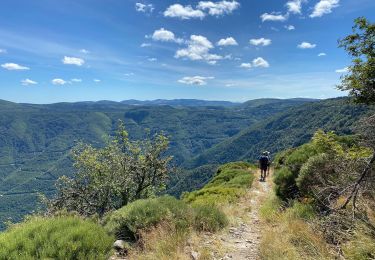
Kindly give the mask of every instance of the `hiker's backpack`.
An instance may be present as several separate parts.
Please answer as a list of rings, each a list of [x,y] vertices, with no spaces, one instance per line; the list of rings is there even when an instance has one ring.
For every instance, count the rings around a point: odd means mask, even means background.
[[[259,159],[260,164],[263,166],[268,166],[269,162],[269,160],[268,156],[262,155]]]

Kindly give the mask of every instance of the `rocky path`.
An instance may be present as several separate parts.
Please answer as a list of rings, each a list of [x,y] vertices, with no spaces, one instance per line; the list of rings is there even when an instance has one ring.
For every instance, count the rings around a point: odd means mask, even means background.
[[[260,173],[258,171],[252,187],[244,198],[240,200],[236,206],[241,208],[244,211],[234,217],[234,225],[230,227],[228,232],[221,234],[219,238],[222,242],[222,245],[226,252],[224,257],[220,259],[232,259],[236,260],[249,259],[259,259],[259,249],[261,238],[261,225],[259,217],[259,210],[264,200],[269,194],[271,190],[272,182],[270,176],[268,177],[266,182],[259,182]]]

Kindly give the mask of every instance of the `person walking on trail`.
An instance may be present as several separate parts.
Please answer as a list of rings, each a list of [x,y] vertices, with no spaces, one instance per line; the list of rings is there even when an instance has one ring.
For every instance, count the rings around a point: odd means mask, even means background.
[[[261,176],[260,181],[265,181],[268,167],[270,161],[267,152],[263,152],[261,156],[259,158],[259,167],[261,171]]]

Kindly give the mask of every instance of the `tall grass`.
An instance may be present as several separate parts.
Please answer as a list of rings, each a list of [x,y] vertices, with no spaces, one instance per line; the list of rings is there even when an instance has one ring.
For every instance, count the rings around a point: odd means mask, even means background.
[[[282,202],[274,195],[268,199],[260,209],[260,217],[269,224],[264,229],[260,248],[261,258],[264,259],[274,260],[279,259],[331,259],[335,258],[330,253],[330,251],[322,235],[311,227],[305,220],[312,219],[315,215],[314,211],[311,206],[300,203],[296,203],[291,207],[282,211],[281,208]]]

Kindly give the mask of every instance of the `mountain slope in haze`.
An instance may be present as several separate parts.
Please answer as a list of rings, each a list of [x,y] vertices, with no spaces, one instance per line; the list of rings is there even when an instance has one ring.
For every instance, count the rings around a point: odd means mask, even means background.
[[[113,133],[119,118],[124,120],[131,138],[137,139],[145,136],[145,129],[150,129],[151,133],[163,131],[169,136],[171,141],[169,153],[174,156],[174,162],[178,165],[232,136],[244,129],[279,112],[291,107],[307,103],[303,100],[299,101],[293,100],[263,101],[256,100],[230,107],[216,106],[172,106],[158,105],[136,106],[110,101],[67,103],[60,103],[47,105],[19,104],[0,100],[0,222],[11,217],[17,221],[25,214],[35,209],[38,191],[50,195],[54,193],[54,181],[63,174],[71,175],[73,171],[72,164],[69,155],[70,150],[79,140],[97,146],[103,145],[107,136]]]
[[[259,122],[207,150],[194,158],[185,162],[183,166],[189,169],[184,174],[173,179],[169,185],[168,192],[178,197],[183,192],[201,188],[214,173],[215,166],[224,163],[232,161],[245,160],[253,162],[257,160],[260,152],[267,150],[273,154],[287,148],[298,146],[308,141],[317,129],[323,129],[327,131],[334,131],[340,134],[351,134],[353,128],[361,117],[370,112],[374,113],[375,109],[373,108],[351,104],[347,98],[338,98],[336,99],[324,100],[317,102],[310,102],[302,105],[289,108],[269,118]],[[187,183],[191,183],[190,187]]]
[[[322,129],[328,131],[334,131],[340,134],[352,134],[352,128],[360,118],[371,111],[368,107],[349,103],[348,98],[339,98],[312,102],[299,106],[293,107],[266,120],[253,125],[221,143],[216,145],[185,164],[189,168],[194,168],[205,164],[220,163],[244,159],[251,160],[255,160],[259,155],[260,151],[268,150],[274,153],[287,148],[300,145],[308,141],[317,129]]]

